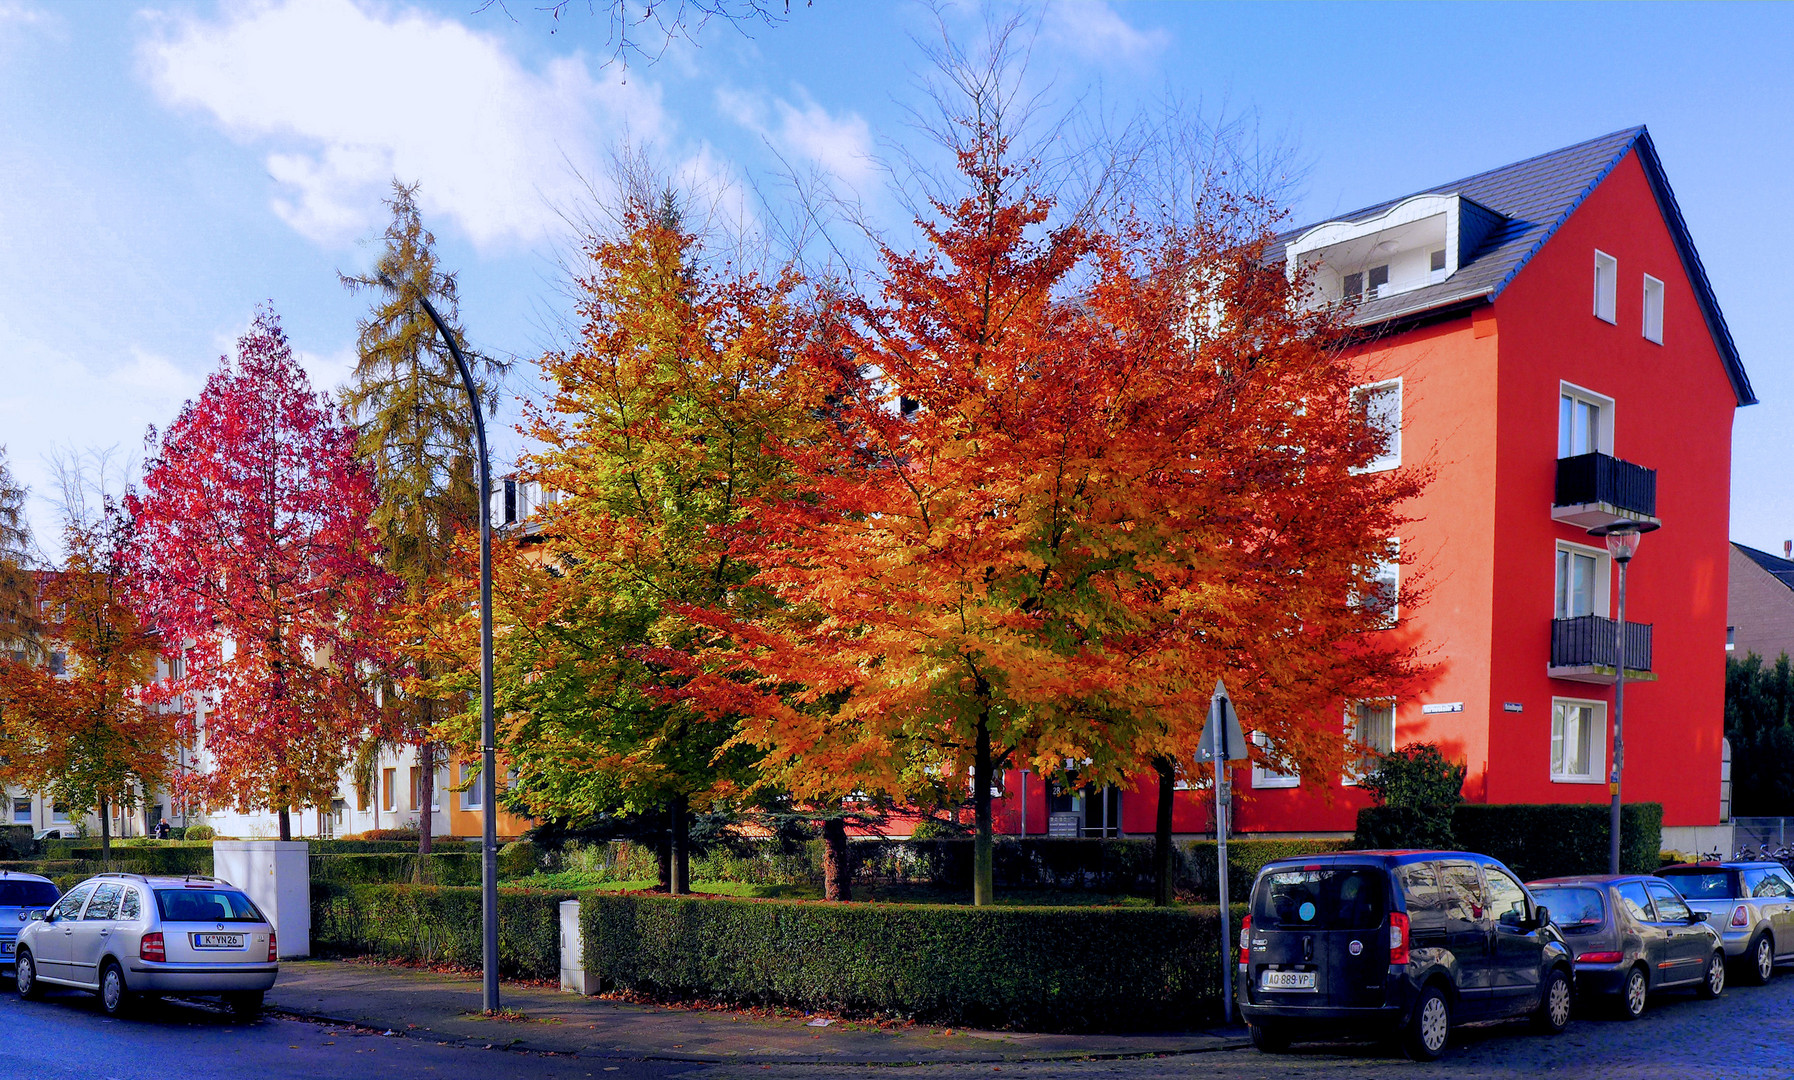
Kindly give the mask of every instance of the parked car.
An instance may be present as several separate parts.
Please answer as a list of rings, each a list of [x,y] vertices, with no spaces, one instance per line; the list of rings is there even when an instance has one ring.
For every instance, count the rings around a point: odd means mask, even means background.
[[[47,840],[60,840],[65,838],[62,829],[58,828],[48,828],[37,832],[34,836],[35,841],[41,843]]]
[[[1742,980],[1760,986],[1772,977],[1776,962],[1794,959],[1794,878],[1780,862],[1738,862],[1706,862],[1663,867],[1656,874],[1674,884],[1691,908],[1701,913],[1721,934],[1727,956],[1737,963]]]
[[[276,934],[271,924],[242,891],[222,880],[203,877],[166,877],[106,872],[72,887],[42,918],[28,923],[18,935],[15,982],[21,997],[36,998],[48,984],[94,990],[107,1014],[120,1015],[141,997],[168,994],[221,997],[240,1015],[255,1015],[278,974]]]
[[[1358,851],[1280,859],[1263,866],[1252,889],[1249,916],[1240,934],[1238,997],[1255,1045],[1265,1052],[1278,1052],[1296,1040],[1378,1032],[1397,1037],[1409,1056],[1430,1061],[1445,1052],[1453,1026],[1461,1022],[1530,1015],[1542,1032],[1557,1033],[1569,1023],[1573,998],[1572,955],[1550,925],[1550,915],[1500,861],[1476,853],[1435,851]]]
[[[22,927],[56,903],[60,895],[55,885],[49,879],[36,875],[0,870],[0,976],[11,975],[13,970],[16,940]]]
[[[1727,959],[1720,934],[1665,880],[1637,875],[1588,875],[1546,879],[1527,883],[1536,900],[1549,907],[1555,925],[1574,954],[1578,992],[1613,1003],[1622,1019],[1633,1020],[1643,1014],[1650,996],[1673,987],[1693,988],[1703,998],[1719,997],[1726,983]]]

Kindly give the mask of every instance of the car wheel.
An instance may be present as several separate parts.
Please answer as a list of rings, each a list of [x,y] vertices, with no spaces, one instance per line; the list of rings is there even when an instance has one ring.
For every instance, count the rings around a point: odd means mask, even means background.
[[[103,1009],[109,1016],[118,1017],[128,1013],[134,1003],[134,997],[128,989],[122,969],[116,962],[108,962],[102,972],[100,980],[99,998]]]
[[[1769,935],[1763,934],[1754,938],[1746,954],[1747,965],[1743,973],[1747,982],[1752,985],[1763,986],[1773,977],[1774,967],[1774,942]]]
[[[1705,999],[1718,998],[1724,990],[1726,979],[1726,965],[1723,951],[1716,951],[1709,959],[1706,975],[1699,987],[1699,996]]]
[[[1260,1024],[1254,1024],[1249,1027],[1252,1045],[1263,1053],[1281,1053],[1287,1050],[1291,1043],[1291,1038],[1285,1028]]]
[[[42,985],[36,977],[35,961],[29,952],[20,951],[16,957],[15,978],[15,986],[21,998],[28,1000],[36,1000],[41,999],[43,991]]]
[[[1561,968],[1554,968],[1548,975],[1540,1000],[1540,1005],[1533,1018],[1536,1030],[1553,1035],[1563,1032],[1571,1020],[1573,1001],[1573,985],[1567,972]]]
[[[260,991],[246,992],[229,995],[226,1000],[233,1014],[241,1019],[253,1019],[261,1013],[263,1007],[264,993]]]
[[[1450,1005],[1444,993],[1436,986],[1428,986],[1423,991],[1414,1008],[1412,1016],[1402,1039],[1402,1047],[1407,1056],[1417,1061],[1433,1061],[1442,1056],[1448,1044],[1450,1035]]]
[[[1644,1013],[1648,997],[1648,978],[1645,970],[1642,966],[1632,968],[1628,973],[1621,993],[1617,1001],[1619,1018],[1623,1020],[1636,1020]]]

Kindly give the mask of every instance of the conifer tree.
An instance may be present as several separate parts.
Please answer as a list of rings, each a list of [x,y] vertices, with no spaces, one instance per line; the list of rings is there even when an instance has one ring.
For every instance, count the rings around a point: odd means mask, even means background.
[[[429,296],[459,339],[457,277],[440,269],[433,235],[423,226],[415,198],[419,185],[395,181],[383,249],[370,275],[340,277],[350,290],[375,290],[375,304],[359,325],[357,364],[341,397],[357,429],[356,456],[372,468],[379,500],[373,518],[386,569],[401,581],[405,607],[427,604],[445,570],[456,534],[477,528],[482,501],[476,481],[473,419],[455,363],[417,297]],[[375,734],[375,748],[391,740],[416,746],[420,771],[419,851],[431,851],[435,772],[446,756],[433,731],[440,719],[459,708],[459,700],[445,701],[430,684],[438,672],[426,656],[412,669],[387,672],[383,729]],[[492,403],[504,367],[489,358],[478,357],[463,344],[463,351],[478,362],[482,404]]]

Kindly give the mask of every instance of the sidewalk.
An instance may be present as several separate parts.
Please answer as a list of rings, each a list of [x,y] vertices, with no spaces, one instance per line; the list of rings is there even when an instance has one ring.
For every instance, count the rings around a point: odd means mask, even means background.
[[[926,1064],[989,1063],[1201,1053],[1247,1046],[1243,1029],[1152,1035],[1075,1036],[916,1027],[897,1032],[841,1021],[815,1028],[801,1018],[767,1019],[734,1012],[713,1012],[632,1005],[506,983],[500,1004],[524,1018],[497,1019],[481,1016],[478,979],[395,967],[322,961],[283,962],[278,984],[265,996],[269,1009],[292,1016],[360,1025],[401,1035],[482,1046],[638,1060],[733,1063]]]

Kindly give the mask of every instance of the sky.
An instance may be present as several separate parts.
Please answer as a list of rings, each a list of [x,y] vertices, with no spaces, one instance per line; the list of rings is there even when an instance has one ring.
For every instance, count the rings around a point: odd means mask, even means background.
[[[0,0],[0,445],[33,494],[30,513],[42,544],[53,553],[57,519],[50,461],[58,453],[116,448],[115,461],[139,457],[146,429],[167,424],[265,302],[274,306],[318,387],[333,388],[351,367],[356,319],[367,304],[337,280],[372,263],[391,178],[413,179],[445,264],[459,273],[463,323],[477,348],[527,363],[559,342],[567,304],[562,261],[619,144],[637,145],[748,224],[778,213],[788,174],[819,175],[889,229],[905,225],[881,166],[921,140],[912,123],[938,25],[975,44],[987,18],[1025,17],[1030,77],[1053,109],[1083,108],[1120,118],[1173,99],[1245,121],[1298,165],[1288,216],[1304,224],[1635,124],[1648,124],[1761,403],[1735,414],[1732,538],[1774,552],[1794,533],[1794,495],[1783,475],[1794,418],[1794,313],[1779,268],[1794,243],[1794,6],[1126,4],[1087,0],[1027,7],[816,1],[775,25],[710,24],[648,57],[617,64],[603,5],[574,0],[554,19],[534,0],[398,3],[369,0],[233,3],[47,3]],[[517,437],[500,427],[499,455],[516,454]]]

